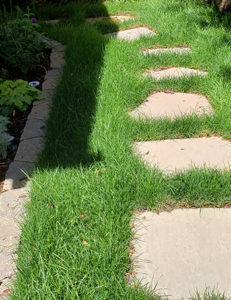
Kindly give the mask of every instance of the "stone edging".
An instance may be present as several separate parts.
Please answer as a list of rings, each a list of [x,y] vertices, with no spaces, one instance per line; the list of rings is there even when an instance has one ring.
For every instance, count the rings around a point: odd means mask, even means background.
[[[12,279],[15,277],[16,269],[14,261],[17,257],[15,253],[20,235],[20,224],[25,215],[24,207],[29,198],[28,194],[29,186],[23,187],[27,178],[25,174],[31,175],[38,153],[42,150],[44,142],[44,133],[52,102],[52,96],[55,88],[59,80],[65,61],[65,46],[56,41],[45,38],[50,43],[52,48],[51,57],[51,69],[47,73],[44,81],[42,85],[42,99],[38,101],[34,101],[32,109],[28,117],[25,127],[21,136],[19,146],[14,160],[10,165],[7,172],[3,187],[4,191],[0,196],[0,284],[0,298],[4,297],[4,300],[9,295],[12,284]]]
[[[45,128],[45,123],[48,118],[52,102],[52,94],[59,80],[60,75],[65,62],[64,55],[65,57],[65,46],[56,41],[47,38],[45,39],[50,45],[51,43],[52,50],[50,58],[51,62],[50,67],[52,68],[47,73],[44,81],[42,85],[42,99],[38,101],[33,101],[33,106],[20,139],[20,141],[16,155],[13,162],[12,161],[6,174],[3,189],[5,191],[22,187],[27,178],[25,174],[31,175],[38,153],[43,149],[43,140]]]

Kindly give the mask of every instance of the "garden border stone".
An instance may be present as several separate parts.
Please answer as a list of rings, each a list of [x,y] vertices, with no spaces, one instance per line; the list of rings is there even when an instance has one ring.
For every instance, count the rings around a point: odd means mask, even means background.
[[[8,298],[7,296],[12,285],[12,279],[15,277],[16,269],[14,262],[16,258],[15,250],[16,250],[21,231],[20,230],[20,223],[25,215],[24,208],[25,203],[28,199],[29,186],[24,184],[28,182],[28,178],[32,173],[36,159],[43,147],[44,143],[45,123],[48,118],[52,103],[52,98],[56,87],[59,81],[65,61],[65,46],[56,41],[45,38],[52,48],[51,57],[50,55],[52,69],[47,72],[42,88],[42,98],[38,101],[34,101],[32,109],[28,117],[26,125],[23,131],[15,158],[10,164],[5,177],[3,188],[4,192],[0,196],[0,222],[1,226],[0,237],[0,297]]]
[[[4,191],[20,187],[23,185],[26,172],[29,176],[33,169],[33,165],[39,152],[41,152],[43,145],[43,138],[45,131],[45,123],[48,118],[52,102],[53,93],[59,81],[60,76],[62,72],[62,67],[64,66],[65,46],[58,42],[45,37],[45,40],[52,48],[50,59],[51,61],[51,70],[48,71],[42,86],[42,99],[38,101],[34,101],[32,109],[28,117],[26,125],[22,134],[19,146],[14,161],[10,165],[6,174],[3,189]]]

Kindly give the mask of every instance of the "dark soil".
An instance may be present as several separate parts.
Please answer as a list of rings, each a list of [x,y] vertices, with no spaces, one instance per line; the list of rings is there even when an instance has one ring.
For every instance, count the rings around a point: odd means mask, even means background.
[[[7,152],[7,156],[4,160],[0,160],[0,194],[3,190],[3,185],[6,173],[10,163],[13,161],[16,154],[21,135],[25,126],[27,119],[33,105],[30,105],[26,111],[15,110],[13,114],[9,118],[10,122],[8,126],[8,133],[14,138],[8,147]],[[50,59],[51,49],[47,48],[44,51],[44,58],[39,64],[35,65],[31,71],[26,75],[20,72],[20,70],[16,68],[5,67],[3,63],[0,60],[0,71],[2,67],[7,76],[3,79],[14,80],[21,79],[25,80],[29,82],[34,81],[39,81],[40,83],[39,89],[41,89],[44,78],[46,74],[50,67]]]

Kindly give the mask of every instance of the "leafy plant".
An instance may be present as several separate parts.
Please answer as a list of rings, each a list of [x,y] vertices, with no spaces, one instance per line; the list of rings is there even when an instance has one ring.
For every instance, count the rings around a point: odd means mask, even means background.
[[[8,123],[8,119],[0,115],[0,159],[5,157],[7,147],[9,144],[9,136],[6,132],[6,127]]]
[[[40,26],[36,23],[36,19],[32,18],[33,15],[28,11],[26,14],[22,14],[21,10],[18,7],[17,11],[18,11],[16,18],[5,23],[0,26],[0,57],[6,65],[17,67],[24,73],[27,73],[31,69],[35,63],[39,63],[43,56],[43,51],[46,45],[41,34],[37,31]]]
[[[0,83],[0,114],[6,116],[8,116],[15,109],[24,110],[31,104],[33,100],[41,98],[40,97],[40,91],[34,87],[29,86],[28,82],[27,82],[23,80],[17,80],[15,81],[7,80]]]

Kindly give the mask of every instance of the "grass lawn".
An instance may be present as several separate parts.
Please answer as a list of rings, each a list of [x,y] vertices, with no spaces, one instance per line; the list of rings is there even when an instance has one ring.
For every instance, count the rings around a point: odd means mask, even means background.
[[[211,170],[193,170],[167,178],[156,170],[150,170],[133,154],[132,145],[134,140],[153,140],[194,137],[217,134],[231,140],[231,48],[230,31],[231,19],[228,14],[222,16],[212,8],[195,1],[165,0],[139,0],[132,2],[106,2],[106,4],[72,4],[56,8],[43,7],[36,11],[38,19],[65,18],[59,25],[43,25],[41,30],[51,37],[67,45],[66,62],[62,78],[53,100],[53,105],[47,128],[45,148],[40,158],[33,176],[31,192],[31,201],[27,207],[27,214],[19,246],[17,266],[19,270],[12,299],[60,300],[73,299],[153,299],[153,295],[147,290],[140,289],[138,285],[128,284],[126,273],[130,272],[129,243],[132,238],[131,219],[134,212],[141,209],[161,209],[175,206],[180,207],[223,206],[231,203],[231,173]],[[207,96],[215,111],[214,116],[199,118],[195,116],[180,118],[172,122],[166,119],[154,121],[137,121],[130,118],[127,112],[142,103],[152,91],[170,89],[182,92],[196,92]],[[159,82],[141,76],[144,69],[160,67],[179,66],[198,68],[209,72],[209,76],[164,80]],[[134,25],[146,25],[158,32],[156,36],[143,38],[132,43],[104,38],[103,33]],[[141,56],[140,49],[154,45],[165,46],[187,45],[191,47],[193,53],[185,55],[165,54],[161,56]],[[85,17],[114,14],[119,12],[130,13],[136,16],[135,22],[115,23],[102,21],[94,25],[85,23]]]

